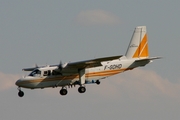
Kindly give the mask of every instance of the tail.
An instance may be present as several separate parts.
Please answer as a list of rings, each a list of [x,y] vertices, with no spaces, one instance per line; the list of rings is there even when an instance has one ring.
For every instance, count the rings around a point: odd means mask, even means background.
[[[147,35],[146,26],[139,26],[135,28],[134,32],[129,45],[125,56],[130,59],[131,58],[147,58],[149,57],[148,44],[148,39]]]

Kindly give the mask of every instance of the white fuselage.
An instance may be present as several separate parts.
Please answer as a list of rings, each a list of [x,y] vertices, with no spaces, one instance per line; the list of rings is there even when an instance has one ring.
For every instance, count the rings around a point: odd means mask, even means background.
[[[27,76],[20,79],[15,83],[20,87],[28,88],[33,89],[37,88],[56,87],[61,86],[74,85],[78,84],[79,79],[79,75],[78,72],[75,72],[63,73],[63,71],[61,75],[55,75],[43,76],[42,72],[40,75],[36,76]],[[98,80],[103,79],[110,76],[126,71],[142,65],[137,64],[133,64],[135,60],[136,59],[118,59],[113,61],[101,62],[102,66],[98,67],[90,68],[85,69],[85,82],[86,84],[90,83],[94,83]],[[50,69],[54,69],[53,67]],[[144,63],[143,66],[145,65]],[[43,68],[42,71],[43,73]]]
[[[79,93],[83,93],[86,91],[85,84],[96,83],[96,84],[100,84],[100,80],[105,78],[125,71],[135,69],[133,68],[144,66],[150,62],[155,59],[159,59],[162,57],[149,57],[148,40],[146,26],[137,26],[135,29],[125,55],[123,57],[123,55],[104,57],[87,60],[62,64],[62,62],[58,65],[41,66],[41,67],[36,66],[35,68],[26,68],[22,70],[27,71],[32,71],[29,75],[20,79],[16,82],[19,91],[18,94],[20,97],[24,97],[24,93],[21,89],[21,87],[32,89],[39,88],[53,87],[57,87],[61,86],[63,88],[59,91],[61,95],[66,95],[68,91],[67,90],[66,86],[73,87],[71,86],[79,85],[78,91]]]

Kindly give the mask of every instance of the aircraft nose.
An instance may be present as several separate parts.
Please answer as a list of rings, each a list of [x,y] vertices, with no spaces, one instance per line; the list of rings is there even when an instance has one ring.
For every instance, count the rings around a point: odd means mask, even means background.
[[[20,84],[22,80],[20,79],[18,80],[17,80],[15,84],[18,86],[20,86]]]

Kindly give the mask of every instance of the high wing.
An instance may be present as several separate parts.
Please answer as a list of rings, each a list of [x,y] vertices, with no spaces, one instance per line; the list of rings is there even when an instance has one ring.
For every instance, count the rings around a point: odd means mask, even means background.
[[[122,57],[122,55],[118,56],[114,56],[108,57],[99,58],[88,60],[76,62],[68,63],[66,68],[79,68],[77,69],[88,68],[102,66],[101,62],[115,60],[116,59],[120,59],[118,58]]]
[[[114,60],[117,59],[118,59],[124,55],[120,55],[118,56],[114,56],[108,57],[98,58],[87,60],[77,62],[73,62],[67,63],[67,64],[64,69],[67,68],[67,69],[72,68],[77,69],[88,68],[102,66],[101,62]],[[38,66],[40,67],[35,66],[37,67],[27,68],[21,69],[24,71],[33,71],[34,69],[46,67],[47,66]],[[58,67],[59,65],[51,65],[48,67],[56,67],[56,66]]]
[[[23,71],[34,71],[32,70],[36,69],[40,67],[33,67],[31,68],[25,68],[21,70]],[[41,67],[45,67],[43,66],[42,66]]]

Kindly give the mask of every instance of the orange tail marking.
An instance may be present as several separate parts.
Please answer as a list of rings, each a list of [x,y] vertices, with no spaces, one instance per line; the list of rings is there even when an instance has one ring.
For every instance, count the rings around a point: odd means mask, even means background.
[[[146,57],[150,56],[149,55],[148,48],[148,41],[147,34],[145,34],[145,35],[141,42],[139,46],[134,54],[133,58]]]

